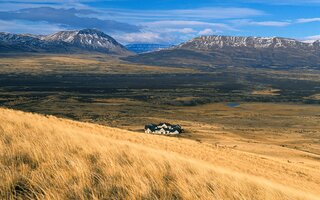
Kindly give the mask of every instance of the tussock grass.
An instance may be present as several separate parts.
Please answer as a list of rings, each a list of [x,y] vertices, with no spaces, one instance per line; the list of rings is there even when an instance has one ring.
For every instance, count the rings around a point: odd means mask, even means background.
[[[217,156],[209,151],[210,147],[193,142],[176,138],[169,138],[145,135],[106,127],[60,119],[50,116],[43,116],[5,109],[0,109],[0,199],[238,199],[316,199],[316,195],[258,177],[238,171],[226,170],[205,159],[195,158],[198,152],[210,157]],[[178,151],[186,149],[195,153],[189,156]],[[163,145],[172,145],[164,148]],[[263,170],[268,174],[268,169]]]

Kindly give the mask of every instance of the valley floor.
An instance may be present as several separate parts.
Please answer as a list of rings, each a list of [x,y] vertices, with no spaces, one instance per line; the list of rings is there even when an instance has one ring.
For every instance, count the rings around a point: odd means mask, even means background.
[[[0,59],[0,181],[0,199],[28,198],[49,199],[116,199],[199,199],[320,199],[320,71],[312,69],[300,69],[282,70],[239,68],[233,67],[213,68],[205,72],[197,69],[148,66],[132,64],[102,55],[6,55]],[[148,135],[143,132],[144,124],[164,122],[182,125],[185,131],[182,135],[175,137]]]

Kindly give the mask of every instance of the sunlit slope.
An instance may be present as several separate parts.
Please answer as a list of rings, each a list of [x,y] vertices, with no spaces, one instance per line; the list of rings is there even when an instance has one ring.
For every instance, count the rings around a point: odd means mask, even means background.
[[[288,163],[234,150],[227,148],[216,147],[183,139],[148,135],[95,125],[78,122],[5,109],[0,109],[0,199],[36,199],[180,199],[316,199],[320,194],[320,164],[316,161],[312,164],[305,165]]]

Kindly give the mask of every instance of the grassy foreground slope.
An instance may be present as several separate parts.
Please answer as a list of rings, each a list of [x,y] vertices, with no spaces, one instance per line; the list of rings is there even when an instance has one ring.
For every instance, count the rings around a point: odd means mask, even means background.
[[[318,199],[320,192],[320,165],[318,161],[307,165],[289,163],[235,150],[192,141],[183,139],[148,135],[90,124],[61,119],[50,116],[44,116],[5,109],[0,109],[0,199],[256,199]]]

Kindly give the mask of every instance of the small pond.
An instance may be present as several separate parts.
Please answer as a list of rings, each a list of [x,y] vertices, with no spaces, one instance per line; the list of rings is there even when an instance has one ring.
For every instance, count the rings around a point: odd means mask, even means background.
[[[226,106],[233,108],[240,106],[240,103],[230,102],[231,103],[227,103]]]

